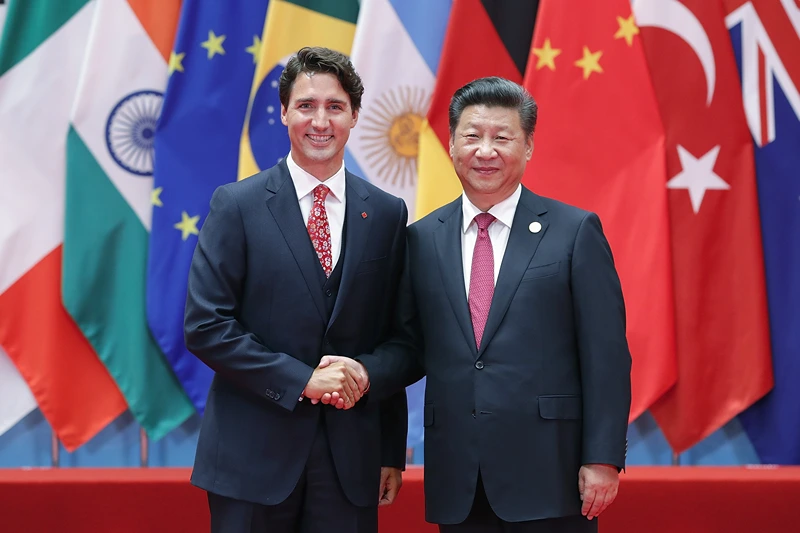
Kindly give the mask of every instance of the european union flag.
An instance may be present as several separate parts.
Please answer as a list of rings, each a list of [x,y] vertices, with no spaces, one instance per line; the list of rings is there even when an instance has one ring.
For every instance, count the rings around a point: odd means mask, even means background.
[[[758,11],[746,4],[727,18],[743,82],[744,104],[755,145],[755,158],[768,296],[774,375],[774,389],[740,416],[741,423],[763,463],[774,464],[800,464],[800,327],[800,191],[800,153],[797,149],[800,144],[800,70],[791,59],[798,36],[790,27],[776,24],[774,18],[760,20]],[[764,31],[744,31],[745,26],[752,28],[761,25]]]
[[[260,54],[261,38],[268,0],[231,0],[224,2],[184,0],[175,45],[170,58],[170,77],[155,137],[154,204],[148,263],[147,298],[147,315],[149,327],[195,407],[202,415],[213,372],[187,350],[184,343],[183,322],[188,273],[199,230],[208,213],[210,197],[217,186],[236,180],[239,155],[239,145],[257,60]]]

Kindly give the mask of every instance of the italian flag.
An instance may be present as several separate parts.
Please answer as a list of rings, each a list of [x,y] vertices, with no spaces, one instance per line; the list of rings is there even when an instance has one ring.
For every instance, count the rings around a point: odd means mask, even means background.
[[[108,370],[124,396],[134,417],[153,440],[161,437],[185,421],[195,411],[147,327],[145,282],[149,233],[153,206],[159,204],[158,192],[153,192],[154,135],[168,76],[168,59],[179,17],[180,0],[98,0],[89,33],[89,41],[80,72],[77,94],[71,113],[66,146],[66,204],[63,264],[63,303]]]
[[[63,306],[61,299],[61,272],[64,229],[65,144],[69,127],[69,115],[76,93],[79,73],[96,4],[94,0],[38,0],[34,2],[16,1],[10,3],[0,50],[0,197],[0,343],[32,392],[41,411],[68,450],[73,450],[90,439],[126,409],[125,401],[105,367]]]

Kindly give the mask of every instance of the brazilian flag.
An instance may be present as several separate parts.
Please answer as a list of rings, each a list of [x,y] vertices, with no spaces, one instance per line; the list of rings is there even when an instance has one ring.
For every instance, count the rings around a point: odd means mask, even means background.
[[[269,4],[263,31],[261,51],[253,82],[247,116],[244,124],[241,141],[238,179],[243,179],[276,164],[289,153],[290,146],[286,127],[280,122],[280,106],[278,80],[289,58],[304,46],[322,46],[336,50],[349,56],[354,37],[359,5],[357,0],[272,0]]]

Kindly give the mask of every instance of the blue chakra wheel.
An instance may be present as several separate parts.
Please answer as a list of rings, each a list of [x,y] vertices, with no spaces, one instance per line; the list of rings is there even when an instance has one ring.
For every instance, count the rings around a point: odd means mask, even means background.
[[[130,94],[117,103],[109,115],[106,126],[106,141],[109,152],[116,163],[129,172],[139,176],[152,176],[154,168],[154,146],[156,125],[163,103],[163,93],[151,90],[142,90]]]

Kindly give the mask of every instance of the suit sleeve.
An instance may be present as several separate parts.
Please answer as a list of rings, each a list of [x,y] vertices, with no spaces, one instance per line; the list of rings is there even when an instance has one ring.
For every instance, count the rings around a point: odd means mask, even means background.
[[[400,277],[390,337],[371,354],[364,354],[356,357],[366,368],[370,381],[370,395],[383,399],[402,391],[406,387],[421,379],[425,374],[422,356],[423,341],[411,276],[409,255],[413,240],[413,226],[408,229],[408,238],[405,250],[402,273]]]
[[[626,437],[631,399],[631,384],[630,379],[631,359],[626,337],[625,307],[620,282],[615,267],[610,247],[603,233],[598,216],[590,212],[581,222],[574,245],[571,277],[577,342],[580,362],[583,403],[583,464],[601,463],[614,465],[621,469],[625,467]]]
[[[210,213],[203,225],[190,267],[184,325],[184,335],[187,348],[221,377],[243,389],[292,411],[313,372],[313,368],[285,353],[273,352],[243,326],[239,319],[246,269],[247,242],[240,210],[233,195],[224,186],[217,189],[211,199]]]
[[[408,421],[407,399],[405,390],[401,390],[380,402],[381,446],[381,466],[405,470]],[[392,269],[390,276],[390,287],[398,287],[399,280],[402,273],[405,253],[408,212],[404,201],[400,200],[400,214],[392,246],[394,257]],[[397,301],[397,295],[395,291],[389,303],[392,313]],[[392,323],[388,323],[385,332],[389,331]]]

